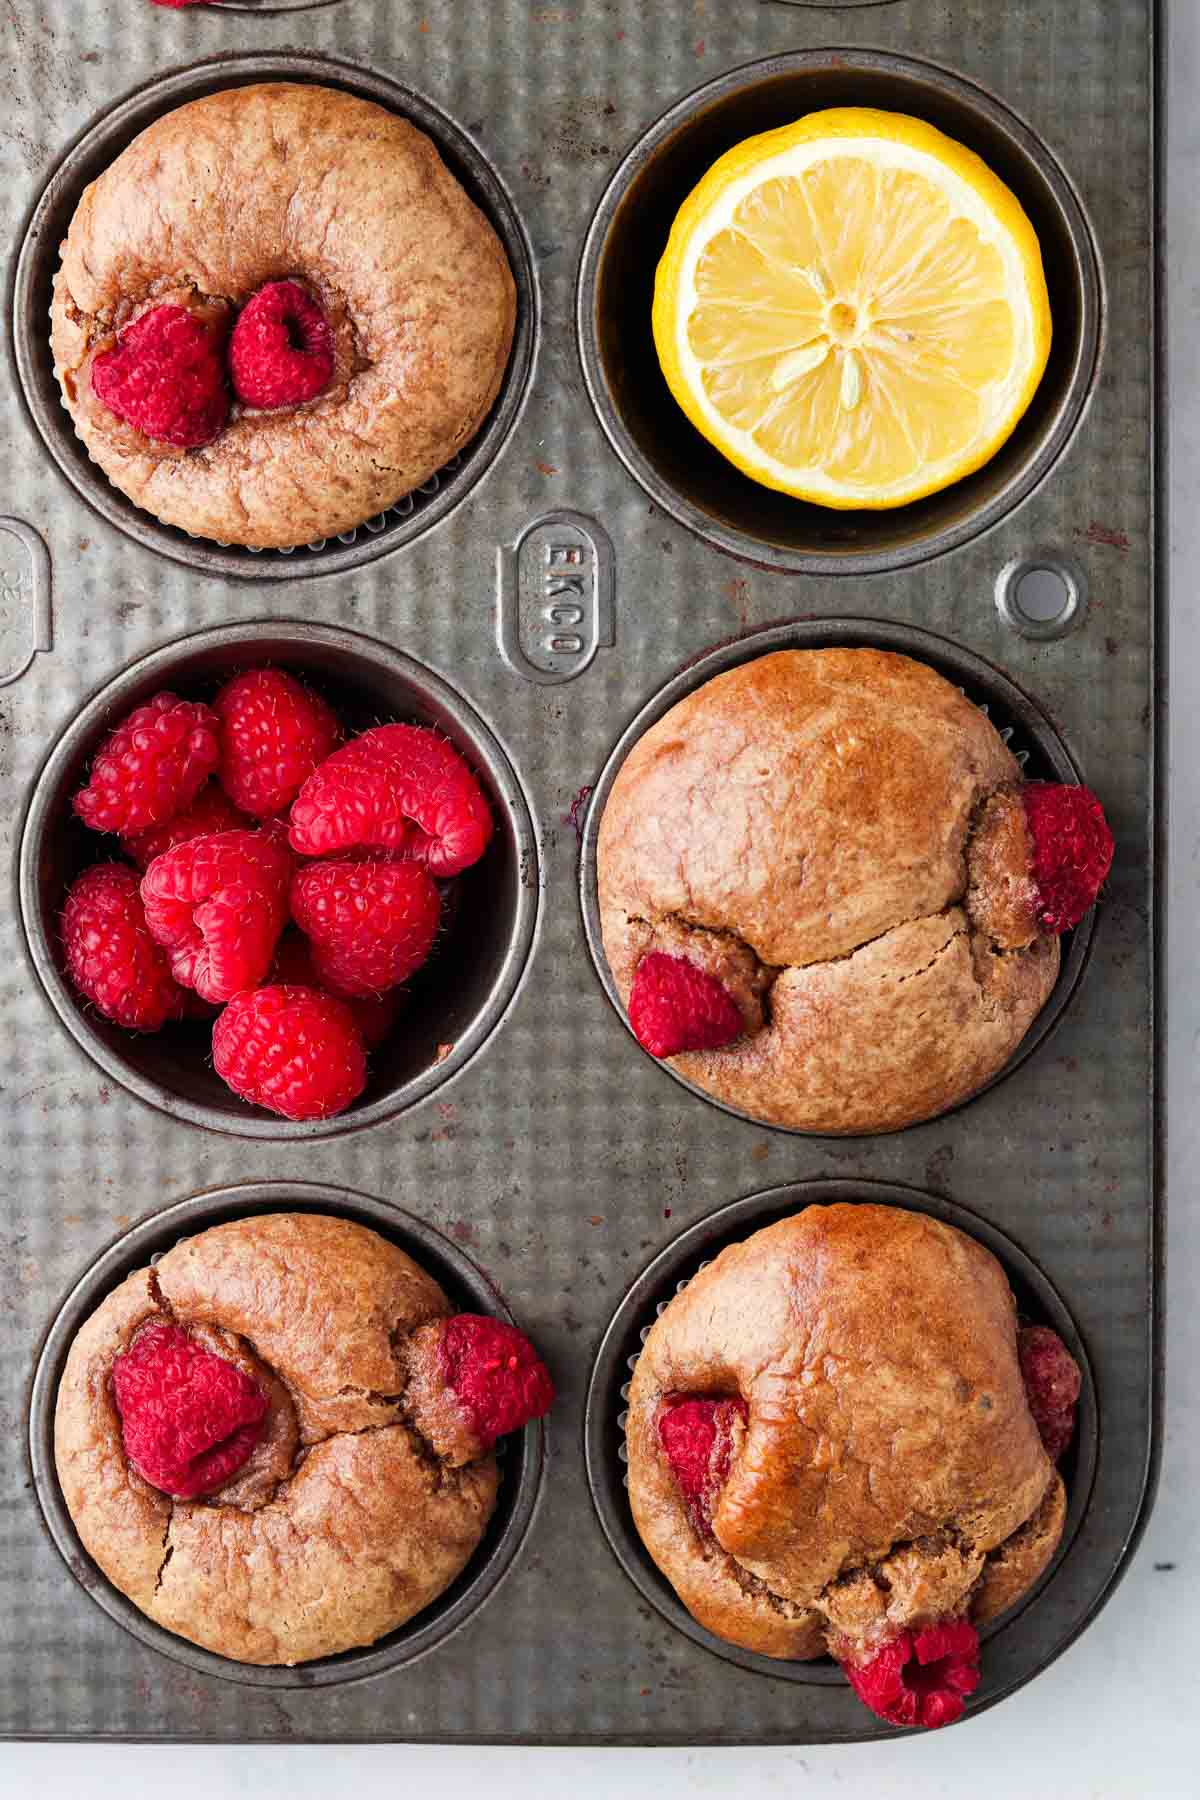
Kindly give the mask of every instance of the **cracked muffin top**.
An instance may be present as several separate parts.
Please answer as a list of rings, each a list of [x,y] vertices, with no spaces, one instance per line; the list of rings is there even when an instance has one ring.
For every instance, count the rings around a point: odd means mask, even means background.
[[[55,1453],[60,1486],[83,1543],[105,1574],[150,1618],[195,1643],[243,1663],[291,1665],[373,1642],[427,1607],[465,1567],[492,1516],[498,1490],[495,1438],[547,1410],[553,1391],[544,1367],[521,1334],[500,1320],[453,1313],[442,1288],[399,1248],[352,1221],[323,1215],[278,1213],[233,1221],[181,1242],[152,1266],[131,1273],[84,1324],[71,1347],[56,1400]]]
[[[638,1040],[718,1100],[770,1123],[823,1133],[884,1132],[933,1116],[971,1095],[1002,1067],[1049,996],[1059,969],[1059,943],[1039,922],[1035,859],[1018,764],[985,714],[932,668],[900,655],[867,648],[772,653],[717,676],[678,703],[640,738],[616,778],[599,828],[598,883],[604,949]]]
[[[1052,1441],[1061,1453],[1073,1427],[1080,1373],[1053,1332],[1037,1326],[1027,1395],[1013,1296],[999,1262],[970,1237],[923,1214],[858,1202],[808,1208],[723,1251],[668,1304],[647,1335],[633,1374],[626,1427],[629,1496],[638,1531],[658,1567],[700,1624],[737,1645],[770,1656],[803,1661],[830,1652],[856,1673],[905,1635],[948,1625],[974,1627],[1013,1606],[1046,1568],[1062,1534],[1066,1492],[1038,1432],[1054,1398],[1041,1373],[1056,1346],[1055,1379],[1074,1375],[1056,1415],[1070,1420]]]
[[[84,193],[70,225],[54,287],[51,337],[57,377],[80,439],[111,481],[141,508],[194,535],[260,549],[306,544],[352,529],[391,506],[442,468],[476,433],[496,398],[509,359],[515,323],[515,286],[500,240],[422,132],[383,108],[333,88],[283,83],[229,89],[189,103],[151,124]]]

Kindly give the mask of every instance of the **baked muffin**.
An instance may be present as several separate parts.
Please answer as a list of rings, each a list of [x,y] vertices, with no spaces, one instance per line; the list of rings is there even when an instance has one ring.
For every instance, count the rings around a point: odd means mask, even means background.
[[[1048,1565],[1062,1534],[1066,1494],[1047,1449],[1061,1455],[1071,1433],[1081,1377],[1056,1334],[1041,1326],[1019,1336],[1014,1298],[998,1261],[965,1234],[923,1215],[872,1204],[813,1206],[726,1249],[673,1299],[649,1332],[634,1371],[626,1426],[629,1499],[644,1546],[694,1617],[711,1632],[746,1649],[787,1660],[838,1657],[862,1699],[897,1724],[946,1724],[978,1681],[976,1627],[1015,1605]]]
[[[54,1450],[61,1489],[83,1544],[108,1578],[152,1620],[194,1643],[243,1663],[292,1665],[375,1642],[429,1606],[465,1568],[483,1535],[496,1504],[499,1475],[492,1447],[498,1437],[547,1411],[553,1392],[548,1373],[520,1332],[496,1319],[454,1314],[440,1286],[400,1249],[361,1225],[328,1215],[278,1213],[236,1220],[181,1242],[153,1265],[130,1274],[83,1325],[69,1352],[57,1398]]]
[[[771,1124],[830,1134],[882,1132],[934,1116],[970,1096],[1002,1068],[1051,994],[1059,968],[1058,932],[1082,917],[1108,871],[1113,843],[1098,802],[1085,789],[1022,781],[1020,766],[987,716],[933,669],[903,656],[867,648],[772,653],[715,677],[670,709],[635,745],[613,784],[598,832],[598,888],[604,951],[638,1041],[716,1099]]]
[[[280,83],[228,89],[189,103],[151,124],[84,193],[70,225],[54,287],[51,340],[62,395],[87,451],[124,495],[163,521],[198,536],[256,548],[300,545],[348,531],[388,508],[444,466],[475,435],[497,396],[514,338],[515,287],[501,242],[422,132],[385,109],[336,89]]]

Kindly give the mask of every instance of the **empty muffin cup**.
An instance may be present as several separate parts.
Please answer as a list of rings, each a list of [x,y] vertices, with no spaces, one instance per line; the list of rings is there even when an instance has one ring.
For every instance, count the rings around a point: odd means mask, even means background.
[[[197,1646],[153,1621],[107,1579],[85,1550],[68,1509],[56,1473],[54,1438],[58,1387],[71,1346],[82,1325],[128,1274],[154,1261],[184,1239],[231,1220],[278,1212],[323,1214],[351,1220],[398,1246],[435,1279],[456,1308],[515,1323],[500,1294],[464,1253],[428,1224],[388,1203],[343,1188],[303,1182],[259,1182],[210,1191],[176,1203],[126,1232],[96,1259],[65,1298],[41,1346],[30,1394],[29,1447],[34,1486],[49,1534],[79,1584],[111,1618],[147,1646],[199,1673],[258,1688],[305,1688],[333,1686],[395,1671],[440,1645],[477,1613],[514,1562],[535,1511],[543,1468],[544,1430],[540,1420],[497,1444],[501,1481],[496,1507],[482,1539],[460,1576],[435,1600],[400,1628],[371,1645],[288,1667],[241,1663]]]
[[[532,944],[539,902],[538,841],[521,779],[500,743],[469,701],[425,665],[375,640],[351,631],[283,619],[203,630],[138,659],[91,697],[63,730],[34,783],[20,833],[20,906],[25,943],[46,997],[80,1048],[108,1075],[140,1098],[178,1119],[239,1136],[285,1138],[331,1135],[378,1123],[427,1097],[466,1066],[501,1024],[519,988]],[[119,853],[116,840],[90,831],[72,814],[71,801],[99,744],[115,724],[163,689],[202,700],[238,671],[265,666],[281,668],[310,681],[356,731],[392,720],[433,727],[462,755],[476,776],[489,803],[495,830],[482,859],[456,879],[440,945],[409,985],[399,1024],[370,1058],[367,1088],[349,1110],[333,1118],[295,1123],[244,1103],[225,1085],[211,1066],[208,1023],[183,1023],[141,1037],[123,1030],[90,1008],[66,978],[58,922],[66,892],[83,867]],[[440,953],[458,934],[459,955]]]
[[[894,1183],[819,1178],[761,1192],[729,1204],[681,1233],[639,1275],[619,1305],[601,1341],[589,1383],[585,1411],[584,1444],[589,1486],[602,1529],[616,1558],[644,1600],[687,1637],[731,1663],[778,1680],[828,1688],[830,1710],[845,1706],[845,1728],[861,1723],[861,1712],[840,1668],[829,1658],[800,1662],[760,1654],[732,1644],[698,1623],[653,1562],[635,1526],[626,1489],[624,1427],[631,1375],[651,1327],[677,1293],[722,1250],[810,1206],[860,1202],[924,1213],[979,1241],[999,1261],[1016,1298],[1021,1323],[1048,1325],[1058,1333],[1079,1365],[1083,1378],[1074,1437],[1059,1467],[1067,1490],[1067,1512],[1060,1543],[1049,1566],[1014,1609],[980,1630],[987,1648],[987,1701],[997,1699],[1030,1676],[1028,1643],[1022,1643],[1022,1617],[1037,1601],[1072,1550],[1088,1509],[1099,1447],[1096,1393],[1086,1353],[1065,1303],[1037,1265],[994,1226],[952,1202]],[[1038,1667],[1044,1667],[1065,1645],[1069,1631],[1060,1643],[1049,1637]]]
[[[955,643],[918,628],[862,619],[797,621],[752,632],[706,653],[687,665],[639,711],[611,751],[592,793],[583,831],[580,864],[580,896],[586,937],[596,970],[611,1002],[627,1027],[629,1018],[604,947],[604,923],[599,896],[598,859],[601,822],[624,763],[648,730],[677,704],[716,677],[780,650],[871,649],[902,654],[933,668],[986,714],[1029,778],[1076,785],[1082,778],[1067,747],[1035,702],[1000,670]],[[895,1130],[970,1102],[1020,1066],[1044,1041],[1076,991],[1086,965],[1094,923],[1094,909],[1087,911],[1073,931],[1061,937],[1062,955],[1054,985],[1004,1066],[969,1089],[959,1084],[953,1098],[923,1112],[913,1111],[864,1123],[856,1118],[809,1124],[781,1122],[779,1113],[717,1097],[715,1078],[712,1091],[682,1073],[670,1052],[661,1065],[687,1089],[730,1113],[781,1130],[816,1134]],[[706,1066],[715,1072],[722,1052],[714,1050]],[[763,1001],[763,1020],[769,1024],[770,990]],[[631,928],[649,927],[650,920],[630,920]],[[770,1077],[786,1072],[786,1055],[783,1061]],[[747,1069],[744,1085],[748,1092],[754,1085]],[[718,941],[724,941],[714,919]]]
[[[517,421],[528,389],[538,328],[537,292],[528,237],[502,180],[468,133],[421,93],[381,75],[331,58],[294,52],[217,58],[159,78],[134,91],[89,126],[63,156],[29,218],[17,260],[12,321],[18,371],[29,412],[47,451],[83,500],[138,543],[200,571],[225,577],[290,581],[357,568],[411,542],[448,515],[474,487],[498,455]],[[50,345],[50,310],[60,248],[85,187],[109,167],[143,129],[188,102],[229,89],[271,82],[310,84],[337,89],[390,110],[429,136],[446,166],[498,235],[515,282],[517,315],[512,350],[497,398],[477,433],[438,471],[387,510],[332,538],[282,549],[253,550],[193,537],[143,511],[114,486],[88,454],[61,396]]]
[[[1004,518],[1044,481],[1073,437],[1097,378],[1103,306],[1102,277],[1094,235],[1073,184],[1048,148],[999,99],[948,70],[890,53],[843,49],[793,52],[751,63],[713,80],[676,103],[631,148],[613,175],[588,229],[577,282],[577,331],[586,384],[602,427],[622,463],[662,510],[717,548],[763,567],[819,574],[857,574],[893,570],[937,556],[974,538]],[[679,207],[718,158],[743,140],[823,109],[849,106],[903,113],[924,120],[980,156],[1018,198],[1040,241],[1054,326],[1049,363],[1028,409],[1007,442],[976,472],[928,497],[888,511],[834,511],[770,490],[741,472],[691,425],[670,393],[657,358],[650,322],[655,273]]]

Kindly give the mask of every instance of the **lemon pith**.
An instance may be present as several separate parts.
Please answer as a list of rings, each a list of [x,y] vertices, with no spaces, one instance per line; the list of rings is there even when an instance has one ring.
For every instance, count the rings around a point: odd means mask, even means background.
[[[829,508],[898,507],[953,484],[988,461],[1011,434],[1033,398],[1050,354],[1050,310],[1038,239],[1017,198],[975,154],[926,123],[900,114],[848,107],[820,112],[738,144],[712,167],[680,208],[656,276],[652,327],[660,364],[673,396],[699,431],[733,464],[762,485]]]

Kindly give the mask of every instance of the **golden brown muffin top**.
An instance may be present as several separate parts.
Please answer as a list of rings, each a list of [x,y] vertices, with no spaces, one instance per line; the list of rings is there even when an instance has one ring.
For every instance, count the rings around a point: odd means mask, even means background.
[[[989,1252],[957,1230],[920,1214],[872,1204],[813,1206],[725,1250],[672,1301],[650,1331],[634,1372],[627,1425],[629,1492],[636,1525],[653,1559],[700,1622],[734,1644],[797,1660],[820,1655],[829,1641],[866,1644],[891,1631],[967,1610],[978,1593],[983,1618],[1012,1604],[1048,1563],[1062,1529],[1061,1487],[1029,1411],[1017,1358],[1015,1303],[1002,1269]],[[663,1408],[675,1398],[740,1397],[748,1407],[706,1537],[691,1518],[659,1438]]]
[[[369,1643],[407,1621],[443,1592],[472,1556],[494,1508],[498,1476],[492,1455],[455,1468],[442,1461],[407,1418],[404,1344],[416,1329],[452,1310],[439,1285],[397,1246],[352,1221],[323,1215],[275,1213],[225,1223],[179,1243],[153,1266],[132,1273],[87,1320],[72,1345],[59,1389],[54,1445],[60,1485],[83,1543],[108,1577],[150,1618],[194,1642],[241,1662],[288,1665]],[[165,1321],[180,1325],[215,1353],[236,1362],[263,1385],[270,1401],[265,1432],[249,1463],[218,1493],[197,1501],[175,1500],[143,1480],[127,1460],[112,1392],[112,1366],[146,1324]]]
[[[492,228],[445,166],[430,139],[401,117],[338,89],[276,82],[221,91],[181,107],[149,125],[85,192],[71,222],[55,284],[51,334],[57,374],[80,436],[110,480],[142,508],[196,535],[257,547],[301,545],[354,528],[434,475],[475,434],[497,395],[514,337],[515,287],[503,249]],[[228,320],[262,285],[295,278],[319,300],[335,332],[336,366],[330,388],[305,406],[266,413],[235,407],[228,425],[212,445],[186,452],[150,440],[109,413],[90,391],[90,364],[122,328],[156,304],[180,304]]]

